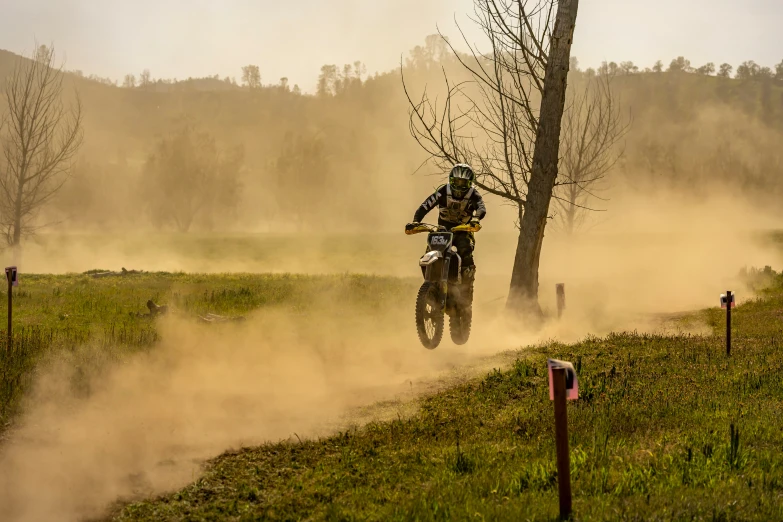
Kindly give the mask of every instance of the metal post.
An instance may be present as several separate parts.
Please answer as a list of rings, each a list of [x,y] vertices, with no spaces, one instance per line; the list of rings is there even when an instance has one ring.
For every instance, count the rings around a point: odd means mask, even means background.
[[[572,503],[570,477],[570,464],[567,422],[566,389],[566,370],[562,368],[552,368],[554,392],[554,407],[558,482],[560,515],[561,519],[568,519],[571,514]]]
[[[727,312],[726,327],[726,355],[729,356],[731,355],[731,324],[732,292],[727,290],[726,295],[726,308]]]

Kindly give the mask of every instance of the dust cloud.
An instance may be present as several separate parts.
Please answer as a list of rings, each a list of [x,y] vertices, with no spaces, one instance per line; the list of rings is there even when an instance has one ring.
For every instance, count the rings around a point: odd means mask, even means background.
[[[513,227],[502,223],[503,211],[499,212],[497,230],[485,236],[478,234],[476,312],[475,328],[469,345],[455,348],[447,339],[435,352],[420,348],[412,322],[413,295],[397,309],[374,314],[361,310],[333,315],[326,297],[315,312],[299,314],[271,309],[256,312],[245,325],[211,328],[175,318],[160,323],[163,341],[151,352],[135,356],[91,377],[88,394],[74,394],[71,382],[75,362],[64,353],[46,367],[22,417],[0,452],[0,518],[13,521],[64,520],[100,515],[115,500],[141,497],[183,486],[197,477],[203,461],[230,448],[289,438],[329,434],[356,421],[355,409],[383,399],[410,400],[420,392],[438,389],[434,382],[499,364],[498,354],[550,339],[573,341],[586,335],[626,329],[653,331],[662,327],[658,313],[692,310],[716,305],[718,294],[727,289],[739,290],[739,301],[753,297],[738,286],[737,273],[740,267],[779,263],[779,253],[759,239],[758,231],[775,226],[777,217],[724,193],[699,201],[664,191],[641,198],[616,190],[612,210],[618,216],[575,238],[565,238],[553,230],[545,243],[541,267],[541,296],[544,309],[554,312],[554,283],[566,283],[568,307],[561,321],[549,320],[536,330],[518,330],[501,315],[514,248]],[[403,236],[400,240],[390,239],[379,251],[405,250],[406,276],[417,277],[415,262],[422,243]],[[373,272],[401,274],[404,270],[388,261],[375,263]],[[302,270],[330,271],[314,259]],[[282,265],[284,255],[266,262]]]
[[[10,521],[71,520],[100,515],[112,501],[167,491],[196,479],[203,461],[231,448],[290,438],[325,435],[352,423],[351,408],[369,405],[378,400],[410,395],[439,374],[446,378],[473,356],[468,348],[427,352],[418,345],[413,328],[400,328],[402,319],[412,319],[405,313],[370,317],[360,312],[333,317],[325,313],[296,315],[273,311],[260,312],[242,325],[201,326],[180,318],[160,323],[163,340],[152,352],[136,355],[91,377],[88,392],[74,393],[72,382],[76,361],[89,355],[89,349],[71,359],[64,353],[47,366],[28,402],[27,411],[0,449],[0,519]]]

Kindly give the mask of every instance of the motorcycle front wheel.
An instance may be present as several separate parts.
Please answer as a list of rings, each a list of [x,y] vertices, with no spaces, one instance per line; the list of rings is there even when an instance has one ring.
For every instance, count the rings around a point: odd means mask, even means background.
[[[428,349],[434,349],[439,345],[442,338],[444,327],[444,313],[441,305],[440,292],[436,284],[428,282],[424,282],[419,290],[416,301],[416,309],[415,313],[417,332],[420,340],[423,346]]]

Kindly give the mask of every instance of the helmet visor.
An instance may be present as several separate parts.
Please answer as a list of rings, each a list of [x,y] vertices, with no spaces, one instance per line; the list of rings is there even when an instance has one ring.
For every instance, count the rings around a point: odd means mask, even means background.
[[[466,190],[470,188],[471,184],[471,180],[463,178],[452,177],[450,181],[452,187],[456,190]]]

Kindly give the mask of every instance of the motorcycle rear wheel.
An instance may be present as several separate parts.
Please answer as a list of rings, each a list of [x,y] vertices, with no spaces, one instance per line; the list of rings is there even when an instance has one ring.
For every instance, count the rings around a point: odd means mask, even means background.
[[[444,327],[444,313],[441,305],[440,292],[437,286],[430,282],[424,282],[420,288],[417,294],[415,315],[417,331],[420,340],[423,346],[428,349],[435,349],[440,343],[442,338]]]
[[[472,324],[472,306],[463,307],[458,305],[449,317],[449,328],[452,341],[457,345],[461,345],[466,344],[469,338]]]

